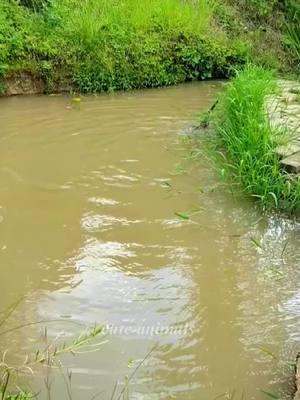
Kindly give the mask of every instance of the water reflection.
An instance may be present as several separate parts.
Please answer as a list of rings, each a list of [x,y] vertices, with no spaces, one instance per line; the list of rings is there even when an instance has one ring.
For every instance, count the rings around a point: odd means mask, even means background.
[[[25,294],[24,301],[14,314],[7,326],[39,320],[56,320],[48,325],[48,334],[53,340],[62,334],[71,339],[85,326],[100,322],[107,328],[108,342],[99,352],[63,357],[63,363],[73,371],[73,399],[90,398],[101,390],[104,398],[109,398],[117,381],[119,392],[126,376],[130,375],[153,347],[153,351],[130,381],[130,394],[132,399],[182,399],[215,398],[234,391],[237,398],[265,399],[264,390],[274,392],[285,389],[285,365],[298,341],[298,304],[299,226],[284,218],[263,217],[253,203],[233,197],[219,182],[209,161],[205,159],[194,165],[185,160],[186,172],[174,166],[187,154],[178,137],[190,123],[193,112],[208,109],[220,87],[209,82],[171,88],[84,98],[79,109],[70,109],[68,97],[36,97],[1,100],[0,193],[1,238],[0,247],[0,295],[3,308]],[[31,326],[25,332],[16,332],[5,339],[4,345],[11,350],[18,348],[21,355],[39,346],[40,326]],[[58,377],[53,386],[53,398],[66,398],[63,380]],[[189,221],[177,216],[181,213],[193,214]],[[36,381],[37,388],[43,386],[43,374]]]

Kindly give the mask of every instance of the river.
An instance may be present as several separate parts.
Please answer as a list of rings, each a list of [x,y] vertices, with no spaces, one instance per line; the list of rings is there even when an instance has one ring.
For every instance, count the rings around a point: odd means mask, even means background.
[[[191,400],[224,398],[231,399],[266,399],[267,393],[289,393],[290,361],[294,358],[299,342],[300,290],[300,244],[299,225],[283,217],[263,216],[253,203],[232,195],[215,170],[214,165],[205,154],[196,162],[189,159],[189,148],[184,139],[198,112],[208,110],[222,87],[221,81],[181,85],[177,87],[82,97],[81,102],[73,102],[69,96],[37,96],[0,99],[0,303],[3,310],[18,302],[15,310],[0,331],[36,321],[47,321],[2,335],[1,348],[14,363],[43,345],[42,331],[47,326],[48,341],[70,341],[85,328],[97,323],[106,327],[105,343],[96,351],[61,357],[65,370],[72,370],[72,399],[92,399],[98,392],[101,399],[110,399],[116,385],[115,399],[122,391],[127,377],[133,375],[128,385],[129,398],[146,400],[167,399]],[[70,398],[61,372],[55,370],[50,373],[52,399]],[[46,371],[42,369],[27,378],[42,399],[49,398],[45,386]]]

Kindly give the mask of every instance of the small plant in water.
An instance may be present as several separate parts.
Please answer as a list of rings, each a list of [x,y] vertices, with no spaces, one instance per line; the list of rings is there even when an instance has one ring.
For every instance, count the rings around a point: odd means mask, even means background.
[[[7,351],[2,350],[2,359],[0,363],[0,400],[28,400],[35,397],[32,393],[20,390],[18,386],[13,390],[12,385],[16,378],[21,375],[34,374],[34,370],[40,365],[49,368],[55,367],[60,369],[64,378],[63,367],[59,357],[65,354],[72,354],[74,355],[92,351],[97,351],[105,342],[102,326],[97,325],[84,331],[71,342],[61,341],[61,345],[56,343],[60,339],[49,341],[47,328],[45,328],[43,335],[43,340],[45,344],[43,348],[38,350],[33,354],[26,355],[23,361],[15,365],[7,361],[8,357]],[[48,321],[42,321],[35,323],[21,325],[8,329],[3,329],[6,322],[21,301],[18,301],[6,311],[2,313],[0,320],[0,337],[12,332],[22,329],[29,325],[45,323]],[[47,386],[47,379],[46,384],[47,390],[51,389]],[[68,373],[68,377],[71,378],[71,374]],[[11,390],[17,393],[11,394]],[[97,341],[97,338],[102,339]]]
[[[59,371],[66,387],[67,393],[67,398],[71,400],[73,398],[72,387],[72,372],[64,367],[59,357],[65,354],[70,354],[75,355],[98,351],[102,345],[106,342],[103,329],[100,325],[96,325],[83,331],[72,341],[68,342],[60,340],[60,336],[55,340],[49,340],[47,328],[44,329],[43,336],[44,347],[36,351],[34,354],[26,355],[23,362],[13,365],[6,361],[7,357],[7,352],[3,350],[2,359],[0,363],[0,400],[29,400],[39,397],[30,391],[25,391],[16,386],[14,391],[12,388],[15,380],[19,375],[34,375],[36,367],[41,366],[46,368],[46,375],[45,382],[48,398],[52,398],[52,393],[51,383],[49,379],[49,374],[53,368]],[[126,376],[123,382],[116,382],[114,389],[110,397],[111,400],[124,400],[129,399],[129,385],[136,374],[156,349],[158,345],[154,345],[141,361],[134,365],[133,361],[129,364],[134,367],[130,375]],[[1,329],[20,303],[20,300],[2,314],[0,321],[0,327]],[[38,321],[40,322],[16,326],[17,327],[0,331],[0,337],[7,334],[24,328],[30,325],[43,324],[57,321]],[[98,393],[92,398],[94,399],[100,394]],[[62,342],[57,345],[57,341]]]

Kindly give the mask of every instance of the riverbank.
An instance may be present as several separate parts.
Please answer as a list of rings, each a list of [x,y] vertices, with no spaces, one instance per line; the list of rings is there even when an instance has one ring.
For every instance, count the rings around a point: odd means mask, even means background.
[[[200,0],[182,3],[177,0],[166,0],[162,2],[157,0],[136,2],[132,0],[117,2],[107,0],[101,3],[95,0],[76,1],[72,0],[30,0],[18,2],[11,0],[0,0],[0,92],[7,95],[62,92],[66,91],[95,92],[164,86],[171,85],[186,81],[229,77],[237,67],[241,67],[250,59],[256,63],[279,70],[290,71],[295,63],[291,45],[287,45],[285,24],[289,17],[281,2],[261,1],[254,6],[242,1]]]

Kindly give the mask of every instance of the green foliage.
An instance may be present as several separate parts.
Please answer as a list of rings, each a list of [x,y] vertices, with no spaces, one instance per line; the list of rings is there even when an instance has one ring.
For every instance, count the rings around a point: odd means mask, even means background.
[[[287,20],[287,22],[295,22],[299,21],[300,15],[300,4],[298,0],[283,0],[282,3],[282,7],[285,13]]]
[[[73,82],[81,91],[95,91],[149,87],[174,84],[187,80],[203,79],[220,76],[225,77],[228,73],[228,59],[223,55],[228,53],[234,57],[234,50],[229,43],[218,43],[218,37],[212,43],[209,38],[208,31],[211,20],[212,3],[202,0],[197,0],[192,4],[188,2],[182,3],[177,0],[157,0],[137,2],[133,0],[125,0],[117,2],[107,0],[100,4],[97,0],[84,1],[79,4],[66,0],[55,9],[62,20],[67,20],[64,14],[68,14],[72,3],[74,8],[67,23],[64,27],[68,42],[74,50],[74,59]]]
[[[255,23],[257,21],[262,21],[267,18],[271,16],[272,14],[278,7],[282,0],[231,0],[233,4],[249,16],[251,16]]]
[[[26,0],[26,7],[20,6],[13,0],[0,0],[0,74],[7,75],[18,70],[28,70],[43,79],[51,89],[62,77],[76,89],[85,92],[92,92],[169,85],[184,81],[229,76],[233,66],[244,64],[246,57],[246,49],[235,40],[229,39],[221,32],[215,31],[213,38],[211,32],[214,28],[213,13],[215,5],[214,0],[197,0],[193,1],[167,0],[136,1],[132,0],[81,0],[52,0],[48,7],[43,6],[43,12],[32,13],[33,3]],[[41,0],[39,7],[46,2]]]
[[[22,16],[16,4],[2,1],[0,3],[0,74],[3,75],[8,69],[10,64],[13,59],[18,59],[24,52],[24,36],[20,28],[21,24]]]
[[[286,25],[286,42],[288,46],[292,51],[294,58],[295,63],[300,70],[300,3],[296,0],[284,0],[285,6],[286,22],[285,27]]]
[[[22,391],[18,393],[13,395],[7,395],[2,399],[5,400],[30,400],[34,399],[35,396],[34,395],[27,392],[22,392]]]
[[[224,152],[225,164],[230,177],[243,188],[246,193],[260,200],[266,208],[278,208],[286,211],[293,212],[300,209],[300,181],[292,175],[287,174],[280,168],[280,161],[275,151],[280,141],[280,132],[274,130],[270,125],[264,106],[265,96],[271,94],[274,89],[274,82],[270,73],[259,67],[247,66],[243,72],[238,72],[233,82],[229,85],[221,102],[221,108],[217,126],[221,148]]]
[[[0,95],[5,93],[6,90],[6,86],[2,83],[0,81]]]
[[[49,90],[59,90],[60,85],[71,86],[76,90],[90,92],[170,85],[185,81],[228,77],[236,67],[245,64],[249,58],[258,64],[280,69],[286,61],[280,34],[255,26],[250,32],[243,19],[244,14],[253,17],[253,21],[268,17],[266,10],[278,10],[283,19],[283,1],[293,2],[297,0],[241,0],[144,0],[0,0],[0,76],[7,76],[24,70],[44,80]],[[295,18],[295,10],[289,7],[288,19]]]
[[[295,56],[289,49],[293,46],[287,45],[286,32],[286,25],[293,24],[293,28],[297,28],[296,18],[300,11],[300,5],[299,0],[218,0],[220,5],[217,9],[217,13],[216,17],[231,36],[238,37],[249,46],[249,60],[255,64],[280,71],[285,73],[294,71],[295,63]]]
[[[300,66],[300,16],[296,16],[293,22],[287,23],[287,42],[288,46],[292,49],[295,59],[295,61],[298,65],[299,68]]]
[[[275,5],[279,2],[276,0],[242,0],[242,3],[244,3],[246,7],[253,11],[257,11],[256,12],[260,17],[264,17],[269,15],[269,13],[272,13],[275,7]]]
[[[20,0],[20,5],[27,7],[33,11],[37,12],[40,11],[48,5],[48,0]]]
[[[245,12],[252,16],[255,19],[262,21],[272,17],[272,13],[273,14],[277,12],[282,12],[286,15],[288,19],[291,19],[299,9],[299,5],[298,0],[232,0],[232,2],[241,8]]]

